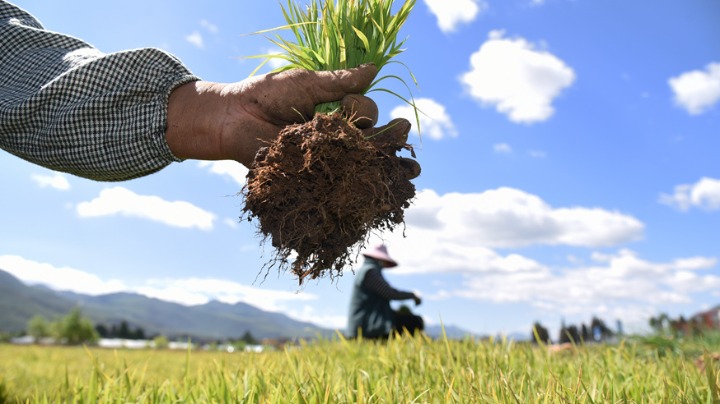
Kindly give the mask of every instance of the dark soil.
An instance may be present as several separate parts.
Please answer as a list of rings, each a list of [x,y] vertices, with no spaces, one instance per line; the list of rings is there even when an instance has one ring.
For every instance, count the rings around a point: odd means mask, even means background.
[[[318,278],[328,274],[332,277],[341,274],[344,267],[351,264],[373,231],[391,230],[404,221],[404,212],[415,195],[415,188],[408,178],[407,170],[395,152],[408,147],[403,139],[392,139],[381,134],[370,140],[365,139],[362,132],[339,115],[318,115],[308,123],[287,127],[273,143],[259,152],[243,189],[245,203],[243,214],[248,220],[257,219],[259,232],[265,241],[270,241],[274,249],[272,258],[266,266],[292,271],[298,278],[300,285],[305,280]]]

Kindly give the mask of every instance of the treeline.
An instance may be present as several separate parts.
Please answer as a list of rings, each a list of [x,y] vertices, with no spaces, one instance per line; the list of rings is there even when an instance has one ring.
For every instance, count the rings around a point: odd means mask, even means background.
[[[123,320],[118,324],[107,325],[103,324],[94,325],[91,320],[83,316],[79,308],[74,308],[65,316],[55,321],[51,321],[39,315],[32,317],[28,322],[25,334],[33,338],[35,342],[44,342],[73,345],[86,344],[91,345],[96,343],[101,339],[151,340],[154,347],[162,349],[167,348],[170,342],[167,336],[159,335],[148,336],[142,327],[132,327],[128,322]],[[203,342],[202,338],[194,338],[188,335],[176,337],[180,341],[192,341],[199,344],[206,344],[216,346],[230,346],[242,350],[245,346],[258,344],[261,342],[247,330],[241,337],[221,340]],[[10,335],[0,339],[10,341]]]
[[[76,345],[96,342],[100,337],[98,333],[90,320],[82,316],[80,309],[76,308],[65,316],[56,321],[50,321],[39,315],[35,316],[29,320],[27,328],[27,334],[35,339],[35,341],[39,341],[50,338],[65,344]]]
[[[604,342],[611,338],[616,334],[600,319],[594,316],[589,325],[581,323],[580,327],[573,325],[568,325],[562,324],[558,336],[557,342],[561,344],[567,343],[578,344],[582,344],[592,342]],[[535,343],[551,344],[553,342],[549,334],[548,329],[543,326],[539,322],[535,322],[531,331],[531,341]],[[618,333],[622,332],[620,329]]]

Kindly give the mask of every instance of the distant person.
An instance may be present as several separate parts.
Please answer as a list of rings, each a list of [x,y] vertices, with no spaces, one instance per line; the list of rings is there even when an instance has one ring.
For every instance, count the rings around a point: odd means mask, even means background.
[[[380,244],[363,252],[364,264],[357,270],[350,305],[348,324],[349,335],[354,338],[360,335],[364,338],[378,339],[387,338],[393,332],[403,333],[405,329],[413,333],[424,330],[424,324],[422,318],[409,312],[407,307],[397,313],[390,306],[390,300],[414,300],[416,306],[421,304],[421,299],[414,292],[400,291],[395,289],[387,283],[382,273],[383,269],[398,266],[397,262],[390,257],[385,245]]]

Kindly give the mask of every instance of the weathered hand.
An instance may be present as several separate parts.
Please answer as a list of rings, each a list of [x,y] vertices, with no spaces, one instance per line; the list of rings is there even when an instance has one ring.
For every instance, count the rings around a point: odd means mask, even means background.
[[[316,105],[327,102],[341,101],[347,115],[354,118],[358,127],[365,128],[372,127],[377,121],[377,106],[371,99],[360,94],[369,87],[377,73],[377,69],[372,63],[352,69],[316,72],[299,69],[253,77],[239,82],[226,84],[200,81],[186,84],[177,88],[171,93],[168,105],[168,125],[166,136],[169,147],[177,157],[209,160],[234,159],[250,168],[258,150],[277,137],[280,131],[289,124],[300,123],[312,119]]]
[[[384,126],[375,128],[378,118],[378,108],[374,101],[360,94],[369,87],[377,73],[376,66],[369,64],[352,69],[316,72],[299,69],[253,77],[236,83],[217,83],[198,81],[180,86],[171,93],[168,105],[168,126],[166,134],[167,143],[174,155],[180,158],[210,160],[234,159],[250,169],[258,150],[274,140],[282,129],[288,125],[311,120],[317,104],[341,100],[344,114],[369,137],[376,139],[403,139],[403,146],[411,126],[407,120],[397,119]],[[412,159],[399,158],[409,180],[420,175],[420,165]]]
[[[411,128],[411,124],[408,120],[401,118],[396,118],[384,126],[365,129],[364,132],[366,137],[370,138],[375,145],[384,150],[389,154],[392,154],[403,149],[409,149],[413,157],[415,157],[414,150],[407,142],[409,132]],[[398,157],[400,164],[404,168],[406,177],[409,179],[417,178],[421,172],[421,168],[417,161],[410,158]]]
[[[371,127],[377,120],[377,106],[372,100],[359,94],[369,87],[377,72],[375,65],[365,65],[354,69],[316,72],[298,69],[275,74],[269,74],[248,79],[227,88],[226,92],[235,106],[228,109],[229,118],[225,127],[223,141],[230,153],[229,157],[237,160],[250,168],[258,149],[274,139],[286,125],[312,120],[317,104],[341,100],[347,115],[355,119],[355,123],[360,127]]]

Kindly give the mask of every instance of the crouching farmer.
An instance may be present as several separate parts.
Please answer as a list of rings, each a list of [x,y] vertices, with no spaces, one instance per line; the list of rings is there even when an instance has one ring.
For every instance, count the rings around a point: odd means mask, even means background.
[[[363,252],[364,263],[356,273],[350,305],[348,324],[349,335],[354,338],[360,335],[364,338],[375,339],[383,339],[388,338],[391,332],[403,333],[406,328],[411,334],[423,330],[424,324],[421,317],[411,314],[406,306],[402,313],[396,312],[390,306],[390,300],[414,300],[416,306],[421,303],[421,299],[413,292],[399,291],[388,284],[382,274],[383,269],[398,266],[397,262],[390,257],[386,247],[381,244]]]

